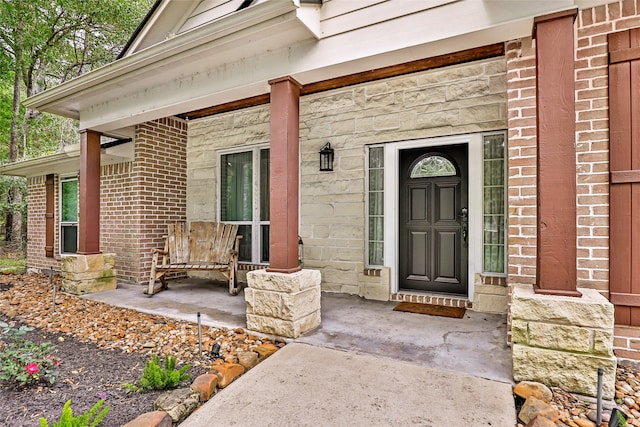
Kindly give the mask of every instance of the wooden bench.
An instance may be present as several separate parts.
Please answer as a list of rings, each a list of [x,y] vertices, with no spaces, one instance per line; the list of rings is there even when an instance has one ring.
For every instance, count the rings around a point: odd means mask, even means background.
[[[150,296],[164,289],[168,289],[166,274],[171,271],[221,271],[229,281],[229,293],[237,296],[238,290],[236,277],[237,273],[239,242],[242,236],[237,236],[238,225],[218,222],[208,222],[202,221],[188,223],[184,222],[178,222],[168,225],[168,234],[165,238],[165,244],[163,249],[154,249],[149,284],[145,292]],[[161,281],[162,286],[156,286],[157,279]]]

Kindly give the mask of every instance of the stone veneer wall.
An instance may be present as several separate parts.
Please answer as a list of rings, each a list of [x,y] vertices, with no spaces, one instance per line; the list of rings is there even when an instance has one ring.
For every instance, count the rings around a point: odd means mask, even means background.
[[[501,57],[342,88],[303,97],[300,102],[301,176],[301,215],[300,233],[304,243],[304,267],[322,270],[322,290],[362,295],[368,298],[387,300],[389,296],[388,272],[384,269],[380,275],[371,275],[365,263],[365,207],[366,145],[378,143],[506,129],[506,97],[505,60]],[[190,121],[187,151],[188,173],[187,216],[189,220],[213,220],[217,214],[217,149],[248,146],[269,141],[269,105],[264,105]],[[335,150],[334,172],[318,172],[318,151],[328,141]]]
[[[512,314],[513,373],[515,381],[535,381],[542,382],[550,386],[561,386],[568,391],[593,396],[597,396],[597,376],[598,368],[603,368],[603,394],[606,399],[613,398],[615,389],[616,359],[613,354],[613,305],[596,290],[582,288],[582,298],[534,294],[533,285],[513,285]]]

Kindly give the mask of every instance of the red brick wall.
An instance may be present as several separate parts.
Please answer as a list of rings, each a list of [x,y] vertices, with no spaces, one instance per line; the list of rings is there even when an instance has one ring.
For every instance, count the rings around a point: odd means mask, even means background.
[[[135,157],[133,170],[132,187],[135,201],[131,211],[137,222],[138,238],[135,244],[137,267],[136,281],[141,282],[147,279],[151,265],[151,249],[162,247],[163,241],[162,236],[166,234],[167,224],[172,221],[186,221],[186,158],[187,122],[174,118],[166,118],[138,125],[135,132]]]
[[[150,268],[152,248],[162,247],[164,235],[169,221],[186,220],[186,157],[187,123],[179,119],[166,118],[138,125],[135,132],[135,161],[101,167],[101,252],[116,254],[116,269],[119,280],[141,283],[147,279]],[[39,176],[28,179],[28,226],[27,267],[38,269],[59,268],[59,177],[55,178],[55,231],[54,258],[46,258],[44,253],[45,237],[45,176]]]
[[[577,250],[577,286],[596,289],[604,293],[608,292],[608,197],[609,193],[608,178],[609,167],[608,160],[608,105],[607,34],[640,25],[638,0],[626,0],[580,11],[576,21],[576,102],[577,220],[578,231]],[[535,83],[535,51],[531,47],[531,39],[507,42],[509,140],[509,283],[535,283],[536,212],[535,163],[536,138]]]
[[[535,50],[530,39],[507,42],[505,51],[507,66],[508,149],[508,283],[534,284],[536,276],[536,105]]]
[[[607,33],[640,26],[640,0],[622,0],[602,6],[581,10],[576,20],[575,94],[576,104],[577,254],[577,287],[597,289],[607,296],[609,288],[609,163],[608,81]],[[507,62],[509,130],[509,262],[508,283],[535,283],[536,230],[535,159],[536,140],[535,81],[535,52],[529,39],[507,42],[506,54]],[[640,328],[616,327],[614,345],[618,357],[640,359]]]
[[[131,186],[133,162],[119,163],[101,167],[101,190],[100,206],[101,214],[100,223],[101,227],[100,234],[101,251],[105,253],[116,253],[116,268],[118,279],[133,281],[138,280],[137,273],[137,263],[134,256],[136,252],[135,245],[137,238],[137,229],[134,216],[132,215],[131,208],[135,201]]]
[[[578,166],[577,176],[578,230],[578,286],[595,288],[607,294],[609,285],[609,134],[608,109],[608,57],[607,34],[640,26],[640,0],[624,0],[580,11],[576,23],[577,30],[576,35],[576,101],[577,127],[576,146]],[[615,326],[614,350],[617,357],[640,359],[640,327]]]

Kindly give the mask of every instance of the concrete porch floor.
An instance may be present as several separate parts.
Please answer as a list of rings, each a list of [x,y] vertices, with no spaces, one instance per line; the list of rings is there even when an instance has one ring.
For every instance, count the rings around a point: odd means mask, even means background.
[[[506,344],[506,316],[480,313],[467,310],[463,320],[392,311],[396,303],[365,300],[357,296],[329,293],[323,293],[321,303],[322,323],[319,328],[298,338],[295,342],[407,362],[432,369],[454,372],[511,384],[512,380],[510,350]],[[200,311],[202,324],[209,326],[230,328],[241,327],[246,328],[244,292],[234,296],[229,295],[226,284],[203,279],[188,278],[169,281],[170,289],[150,297],[143,293],[144,286],[119,283],[116,290],[100,292],[83,296],[85,298],[135,310],[195,322]]]

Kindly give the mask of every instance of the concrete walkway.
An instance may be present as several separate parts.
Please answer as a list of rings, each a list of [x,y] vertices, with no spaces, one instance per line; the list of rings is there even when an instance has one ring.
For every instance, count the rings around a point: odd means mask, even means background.
[[[516,425],[514,404],[510,384],[425,368],[414,364],[297,343],[286,346],[223,390],[183,422],[180,427],[235,426],[470,426],[487,426],[512,427]]]
[[[442,425],[495,426],[516,426],[515,411],[511,390],[512,384],[510,351],[506,343],[506,317],[499,315],[491,315],[467,311],[463,320],[392,311],[396,303],[371,301],[348,295],[322,293],[322,327],[297,339],[230,385],[180,425],[188,426],[233,425],[239,426],[268,425],[280,426],[405,425],[438,426]],[[143,294],[141,286],[121,284],[117,289],[83,297],[141,311],[195,322],[200,311],[203,325],[219,327],[246,327],[244,295],[228,296],[226,286],[205,280],[190,279],[169,282],[171,289],[150,297]]]

